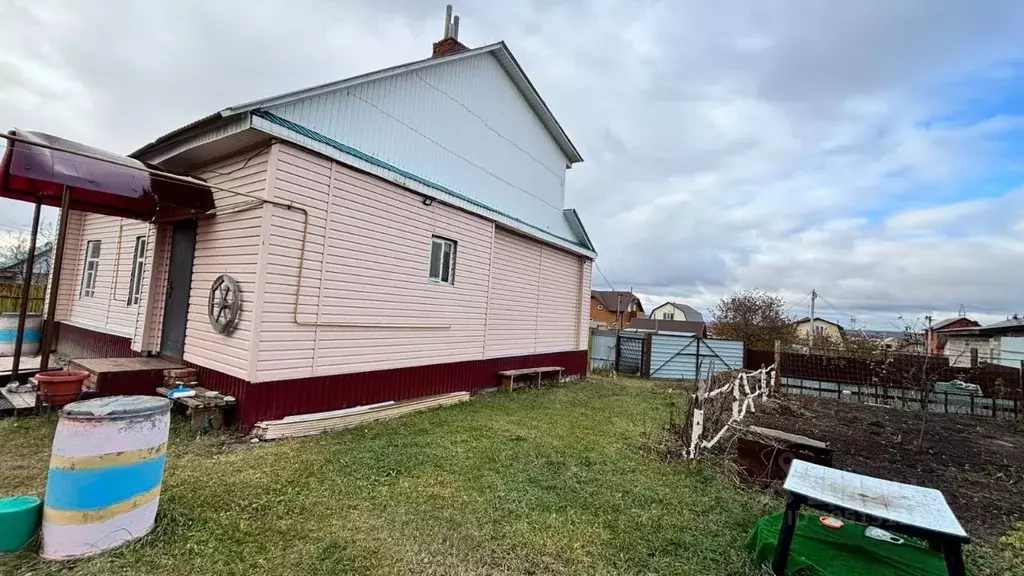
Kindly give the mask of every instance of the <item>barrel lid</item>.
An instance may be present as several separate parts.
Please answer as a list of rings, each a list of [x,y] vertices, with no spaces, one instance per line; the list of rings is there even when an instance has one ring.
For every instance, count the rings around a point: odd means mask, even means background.
[[[132,396],[119,396],[103,397],[74,402],[64,407],[60,413],[64,416],[74,418],[120,418],[147,415],[167,411],[171,408],[172,401],[166,398],[151,396],[134,395]]]
[[[41,499],[35,496],[14,496],[10,497],[0,498],[0,514],[23,511],[41,506]]]

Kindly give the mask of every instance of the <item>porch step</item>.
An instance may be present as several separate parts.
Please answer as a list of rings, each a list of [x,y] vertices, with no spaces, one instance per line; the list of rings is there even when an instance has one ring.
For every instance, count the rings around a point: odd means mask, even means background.
[[[91,373],[85,384],[87,389],[94,390],[101,395],[136,394],[145,395],[154,395],[156,388],[164,385],[164,370],[183,369],[181,364],[156,357],[137,357],[135,358],[92,358],[71,360],[69,370],[81,370]]]

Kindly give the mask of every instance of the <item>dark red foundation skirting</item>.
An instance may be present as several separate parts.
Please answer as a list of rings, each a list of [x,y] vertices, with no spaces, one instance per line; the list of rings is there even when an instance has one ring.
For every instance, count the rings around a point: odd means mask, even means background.
[[[235,420],[241,431],[246,432],[257,422],[281,418],[290,415],[334,410],[392,400],[402,400],[459,391],[475,392],[498,385],[497,371],[546,366],[562,366],[567,376],[586,375],[587,351],[580,350],[515,356],[347,374],[252,383],[205,367],[186,362],[190,366],[197,369],[202,386],[237,398],[238,406]],[[116,339],[120,338],[72,327],[77,339],[100,341],[100,337]],[[139,390],[119,390],[120,393],[153,394],[151,387],[144,381]],[[93,336],[82,338],[77,332],[90,332]],[[60,334],[63,341],[66,326],[62,324]],[[120,357],[95,355],[79,357]]]
[[[237,424],[246,431],[256,422],[280,418],[289,415],[334,410],[392,400],[396,401],[438,394],[462,391],[475,392],[498,385],[497,371],[546,366],[561,366],[565,368],[565,375],[586,375],[587,352],[583,350],[528,355],[385,370],[249,384],[242,388]]]
[[[141,355],[131,349],[131,339],[73,326],[69,324],[58,322],[57,325],[55,350],[72,358],[114,358],[137,357]]]

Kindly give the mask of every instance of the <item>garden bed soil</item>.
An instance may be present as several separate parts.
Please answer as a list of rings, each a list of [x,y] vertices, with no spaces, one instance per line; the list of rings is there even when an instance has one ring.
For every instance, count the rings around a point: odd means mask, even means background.
[[[833,467],[884,479],[940,489],[973,540],[993,543],[1012,528],[1015,522],[1024,521],[1024,434],[1014,431],[1012,423],[978,418],[928,413],[922,436],[922,416],[920,412],[801,396],[779,395],[761,407],[743,423],[801,435],[829,443],[835,449]]]

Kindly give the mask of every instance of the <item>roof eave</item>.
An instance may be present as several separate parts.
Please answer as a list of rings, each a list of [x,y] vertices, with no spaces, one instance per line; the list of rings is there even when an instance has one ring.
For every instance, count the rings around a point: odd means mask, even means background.
[[[234,115],[224,110],[206,116],[169,132],[148,143],[126,156],[137,159],[167,144],[171,143],[189,132],[203,130],[229,116]]]

